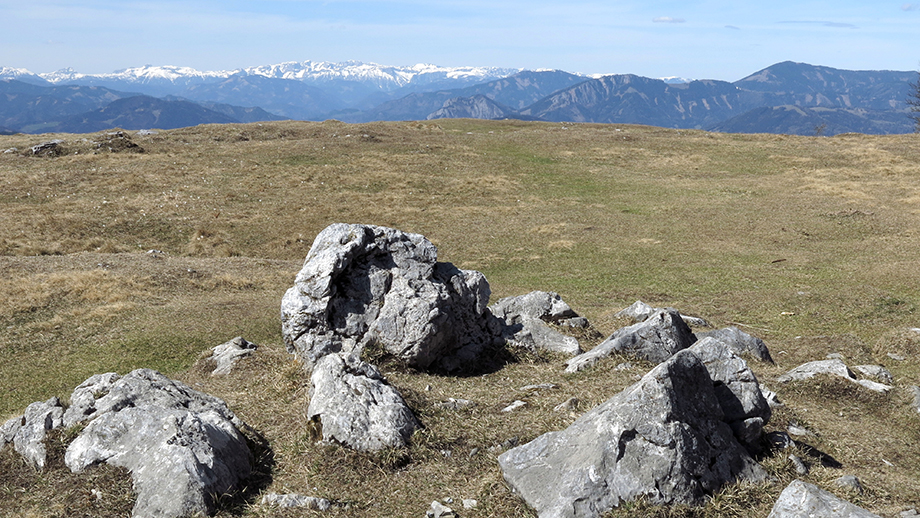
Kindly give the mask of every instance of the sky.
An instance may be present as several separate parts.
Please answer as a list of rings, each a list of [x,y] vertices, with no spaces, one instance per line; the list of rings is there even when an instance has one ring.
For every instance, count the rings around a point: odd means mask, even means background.
[[[0,67],[24,68],[40,74],[68,67],[89,75],[145,65],[175,65],[204,70],[227,70],[292,61],[357,61],[399,66],[429,63],[444,66],[488,66],[529,69],[556,69],[585,74],[635,74],[648,77],[677,77],[734,81],[784,60],[854,70],[918,70],[920,66],[920,2],[878,0],[796,1],[693,0],[671,1],[635,0],[401,0],[270,0],[266,1],[204,0],[133,1],[0,0]]]

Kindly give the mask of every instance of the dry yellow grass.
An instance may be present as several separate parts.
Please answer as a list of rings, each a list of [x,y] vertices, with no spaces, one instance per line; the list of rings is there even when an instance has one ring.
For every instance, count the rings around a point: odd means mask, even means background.
[[[800,452],[814,467],[807,480],[835,492],[832,480],[843,474],[858,474],[867,488],[865,496],[839,494],[887,517],[920,504],[920,414],[911,410],[906,386],[920,384],[918,305],[920,301],[920,135],[813,138],[772,135],[731,135],[635,126],[446,120],[435,123],[272,123],[199,127],[129,136],[144,152],[96,152],[105,135],[0,136],[0,150],[15,147],[22,151],[0,155],[0,419],[21,412],[29,402],[67,395],[77,383],[97,372],[153,367],[223,398],[270,443],[274,456],[260,456],[263,474],[252,491],[301,492],[341,502],[328,516],[420,516],[434,498],[476,498],[481,505],[463,516],[533,516],[502,483],[493,448],[516,436],[521,442],[561,427],[634,381],[648,366],[616,372],[617,357],[576,376],[562,374],[562,358],[512,352],[504,369],[481,377],[457,378],[410,372],[390,363],[382,366],[390,381],[403,392],[426,426],[407,451],[362,455],[314,444],[305,415],[309,384],[281,344],[278,306],[317,233],[332,222],[370,223],[424,234],[439,247],[440,260],[485,272],[496,299],[537,289],[555,291],[606,335],[625,323],[612,315],[637,299],[707,318],[716,326],[735,325],[766,340],[777,366],[753,365],[755,372],[788,406],[774,417],[773,430],[792,420],[810,425],[820,435],[808,443],[839,461],[843,468],[829,468]],[[662,509],[639,502],[613,512],[611,516],[763,516],[793,472],[782,454],[763,461],[780,482],[773,486],[729,486],[704,509]],[[773,380],[785,370],[836,351],[850,364],[883,363],[894,373],[897,388],[890,396],[874,396],[828,379],[800,386],[778,386]],[[38,508],[43,500],[64,507],[54,495],[64,476],[28,478],[19,471],[16,478],[0,478],[0,516]],[[260,344],[259,352],[228,378],[211,378],[197,361],[204,350],[239,335]],[[221,516],[299,516],[228,498]],[[65,154],[53,158],[28,156],[28,145],[63,137]],[[449,397],[475,400],[472,409],[449,412],[438,405]],[[553,413],[551,408],[572,396],[582,402],[575,415]],[[530,406],[510,416],[499,410],[517,398]],[[523,393],[520,386],[554,382],[556,389]]]

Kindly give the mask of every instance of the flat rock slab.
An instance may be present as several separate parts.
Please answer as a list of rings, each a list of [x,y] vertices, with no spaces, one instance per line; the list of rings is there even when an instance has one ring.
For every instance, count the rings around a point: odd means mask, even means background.
[[[840,517],[857,518],[880,518],[879,516],[859,507],[813,485],[796,479],[783,491],[771,511],[768,518],[836,518]]]
[[[596,517],[625,502],[644,496],[659,504],[687,503],[698,504],[727,482],[738,480],[763,481],[767,474],[738,442],[727,424],[706,365],[691,351],[680,351],[645,375],[641,380],[579,418],[567,429],[542,435],[533,441],[505,452],[498,458],[505,480],[542,517]]]

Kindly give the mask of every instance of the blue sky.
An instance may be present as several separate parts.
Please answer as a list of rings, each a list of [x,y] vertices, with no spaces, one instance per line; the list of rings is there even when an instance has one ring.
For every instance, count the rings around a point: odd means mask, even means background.
[[[202,70],[222,70],[292,61],[361,61],[392,65],[431,63],[444,66],[492,66],[535,69],[552,68],[587,74],[633,73],[650,77],[676,76],[734,81],[777,62],[789,60],[846,69],[917,70],[920,65],[920,2],[869,0],[747,2],[715,0],[708,1],[492,0],[315,1],[307,0],[241,1],[195,0],[137,1],[0,0],[0,66],[23,68],[39,73],[70,67],[85,73],[103,73],[143,64],[188,66]]]

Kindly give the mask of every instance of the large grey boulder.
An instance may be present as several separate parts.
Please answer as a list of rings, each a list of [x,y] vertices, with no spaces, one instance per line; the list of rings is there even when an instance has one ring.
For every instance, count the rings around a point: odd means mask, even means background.
[[[237,427],[244,425],[220,399],[200,392],[149,369],[138,369],[122,377],[114,373],[95,375],[76,388],[71,397],[71,405],[64,414],[65,425],[85,424],[85,428],[65,451],[65,463],[74,472],[79,472],[92,465],[102,462],[129,469],[138,498],[133,513],[136,517],[178,517],[213,511],[214,498],[232,489],[249,476],[251,468],[251,454],[245,439]]]
[[[769,420],[772,414],[771,408],[763,394],[756,377],[745,361],[739,356],[726,343],[711,337],[705,337],[686,350],[696,355],[705,365],[714,385],[714,391],[724,414],[723,420],[729,424],[739,441],[750,450],[758,450],[763,427]]]
[[[15,450],[21,455],[36,469],[41,470],[45,467],[47,454],[44,441],[47,432],[60,427],[63,423],[64,409],[58,398],[54,397],[44,402],[36,402],[29,405],[22,416],[17,416],[6,421],[0,428],[0,449],[11,442]]]
[[[696,333],[698,338],[711,337],[723,342],[729,346],[734,352],[740,356],[752,357],[758,360],[770,363],[774,363],[772,358],[766,345],[760,338],[757,338],[733,326],[709,331]]]
[[[336,352],[359,352],[369,345],[376,345],[414,367],[455,370],[473,363],[480,351],[495,340],[499,330],[490,327],[487,308],[491,288],[480,272],[459,269],[449,263],[437,262],[437,248],[423,236],[384,227],[340,224],[330,225],[317,236],[293,287],[284,294],[281,306],[282,334],[288,350],[312,365],[325,355]]]
[[[880,518],[879,516],[859,507],[813,485],[796,479],[784,489],[767,518],[834,518],[838,517],[859,518]]]
[[[582,416],[565,430],[547,433],[526,444],[507,451],[498,458],[505,480],[542,517],[596,517],[626,501],[644,497],[655,503],[666,504],[683,503],[698,504],[724,484],[737,480],[763,481],[768,475],[738,442],[724,420],[725,416],[704,363],[692,351],[680,351],[650,371],[638,382]]]
[[[615,353],[620,353],[629,355],[656,363],[661,363],[677,352],[687,348],[696,341],[696,337],[675,309],[660,309],[641,322],[619,329],[603,342],[591,350],[566,361],[566,372],[576,372],[589,367],[601,359]]]
[[[386,383],[379,371],[373,366],[345,353],[336,353],[323,356],[314,367],[311,377],[311,398],[308,410],[308,417],[320,426],[323,442],[338,443],[353,449],[364,451],[373,451],[391,447],[404,447],[413,433],[421,425],[396,389]]]
[[[576,355],[582,352],[577,339],[563,334],[547,325],[548,323],[557,324],[579,316],[562,299],[559,294],[552,292],[534,291],[524,295],[504,298],[489,307],[490,312],[503,323],[502,335],[506,342],[533,350],[540,349],[568,354]]]

